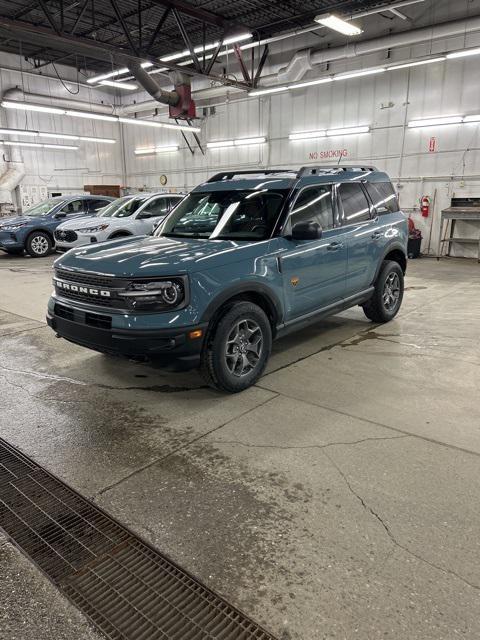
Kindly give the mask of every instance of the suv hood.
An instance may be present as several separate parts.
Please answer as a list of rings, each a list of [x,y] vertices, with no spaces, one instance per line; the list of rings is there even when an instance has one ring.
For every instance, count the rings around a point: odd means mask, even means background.
[[[72,249],[54,263],[56,267],[125,277],[150,277],[190,273],[264,255],[268,241],[249,242],[245,241],[212,240],[188,238],[184,239],[145,236],[140,237],[124,238],[77,249]]]
[[[0,218],[0,229],[6,226],[25,224],[28,224],[37,220],[37,217],[17,216],[14,217]]]

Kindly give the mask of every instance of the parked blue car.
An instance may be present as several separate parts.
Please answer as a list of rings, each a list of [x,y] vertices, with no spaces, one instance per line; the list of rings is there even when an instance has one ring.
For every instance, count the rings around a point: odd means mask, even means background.
[[[209,384],[227,392],[238,392],[255,383],[262,374],[270,354],[273,339],[354,305],[361,305],[368,319],[381,323],[393,319],[401,307],[407,259],[407,218],[399,209],[396,195],[388,176],[372,167],[308,167],[295,171],[267,170],[219,173],[193,190],[168,216],[152,237],[124,239],[71,250],[55,262],[54,291],[48,306],[47,322],[59,336],[94,350],[133,357],[178,360],[201,369]]]
[[[42,257],[49,254],[55,245],[54,236],[54,231],[61,222],[83,215],[94,215],[113,200],[113,198],[104,196],[73,195],[50,198],[25,211],[22,215],[8,218],[0,218],[0,248],[10,254],[22,254],[24,250],[33,257]]]

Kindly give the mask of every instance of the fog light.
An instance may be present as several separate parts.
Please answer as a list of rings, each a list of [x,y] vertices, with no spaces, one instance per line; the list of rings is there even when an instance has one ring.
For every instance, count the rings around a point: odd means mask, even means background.
[[[203,335],[203,331],[202,329],[198,329],[192,331],[188,334],[190,339],[192,339],[192,340],[201,338]]]

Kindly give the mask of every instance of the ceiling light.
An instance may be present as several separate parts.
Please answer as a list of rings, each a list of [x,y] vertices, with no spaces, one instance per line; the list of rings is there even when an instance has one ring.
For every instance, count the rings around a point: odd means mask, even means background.
[[[233,147],[235,143],[234,142],[233,140],[227,140],[225,141],[208,142],[207,144],[207,148],[216,148]]]
[[[18,109],[29,111],[34,111],[55,114],[63,114],[64,110],[58,108],[45,106],[41,105],[36,105],[23,102],[16,102],[5,100],[1,101],[1,106],[5,108]]]
[[[315,131],[299,132],[289,133],[289,140],[297,140],[312,139],[326,136],[326,130],[317,130]]]
[[[83,141],[93,142],[100,143],[115,144],[117,140],[107,138],[103,138],[86,136],[79,136],[78,138]]]
[[[46,133],[36,132],[36,136],[37,135],[50,138],[54,138],[72,140],[76,140],[80,139],[80,136],[72,135],[68,134],[54,133],[49,133],[51,132]]]
[[[256,96],[269,94],[283,92],[288,90],[290,88],[287,86],[276,86],[278,87],[262,88],[256,89],[252,91],[249,92],[249,96]]]
[[[464,123],[479,122],[480,122],[480,114],[476,115],[472,115],[464,117],[463,120]]]
[[[87,79],[87,83],[91,84],[127,73],[129,72],[129,69],[126,67],[115,70],[99,75],[91,77],[92,78]],[[155,65],[151,62],[147,61],[148,62],[144,62],[140,65],[143,69],[151,67]]]
[[[106,115],[93,112],[51,108],[51,112],[55,114],[101,120],[116,123],[121,123],[171,129],[174,130],[180,130],[194,132],[199,132],[202,130],[198,127],[191,127],[187,125],[181,125],[164,122],[144,120],[133,118],[126,118],[113,115]],[[1,106],[5,106],[8,108],[23,109],[28,108],[29,110],[42,112],[50,108],[28,103],[9,101],[2,101]]]
[[[15,129],[0,129],[0,134],[9,135],[30,136],[37,136],[39,135],[37,131],[31,131]]]
[[[348,36],[360,35],[363,31],[361,28],[350,22],[342,19],[335,15],[331,14],[322,14],[314,18],[315,21],[324,26]]]
[[[447,60],[445,56],[433,58],[414,62],[400,64],[388,67],[387,70],[389,71],[407,68],[425,65],[434,63]]]
[[[463,120],[463,116],[444,116],[438,117],[416,119],[408,122],[408,128],[414,128],[426,127],[440,125],[460,124]]]
[[[254,36],[252,33],[246,32],[248,33],[240,34],[235,36],[231,36],[225,39],[224,39],[222,44],[225,45],[237,43],[245,40],[250,39]],[[218,43],[215,43],[216,46],[218,46]]]
[[[360,71],[356,71],[342,74],[335,75],[333,79],[336,81],[372,75],[385,72],[387,68],[381,67],[383,68],[378,68]]]
[[[85,118],[105,121],[112,122],[118,122],[118,116],[108,115],[85,111],[70,110],[66,110],[61,113],[69,116]]]
[[[164,145],[166,146],[161,146],[149,148],[137,149],[134,151],[135,155],[149,155],[159,153],[171,152],[175,152],[179,149],[178,145]]]
[[[357,126],[359,127],[354,127],[337,129],[333,129],[327,130],[326,135],[329,136],[339,136],[359,134],[367,133],[371,130],[369,126]]]
[[[449,59],[453,59],[466,57],[471,56],[480,55],[480,48],[476,48],[472,49],[466,49],[450,53],[445,56]]]
[[[250,138],[238,139],[234,140],[235,147],[236,146],[251,145],[262,144],[266,142],[266,138],[264,137],[256,137],[254,138]]]
[[[297,83],[288,85],[289,90],[290,89],[297,89],[305,87],[323,84],[332,82],[334,78],[330,77],[326,77],[328,78],[324,78]]]
[[[99,83],[103,85],[120,89],[131,90],[136,90],[138,89],[138,85],[134,83],[132,83],[121,81],[104,80]]]
[[[61,145],[49,144],[36,143],[28,142],[4,141],[0,141],[0,143],[5,145],[12,146],[26,147],[43,148],[63,150],[78,150],[78,146]]]

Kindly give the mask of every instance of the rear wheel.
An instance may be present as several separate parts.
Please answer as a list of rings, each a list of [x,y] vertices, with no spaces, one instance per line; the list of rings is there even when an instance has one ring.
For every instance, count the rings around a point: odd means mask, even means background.
[[[33,257],[43,257],[47,255],[52,251],[53,243],[50,237],[47,233],[40,231],[32,232],[27,239],[26,245],[26,249],[29,255]]]
[[[404,287],[404,277],[403,272],[399,264],[393,261],[384,261],[375,284],[375,290],[369,301],[363,305],[363,309],[366,316],[374,322],[383,323],[390,321],[395,317],[399,310],[403,299]]]
[[[254,384],[261,376],[266,366],[271,351],[272,339],[272,333],[270,323],[264,311],[255,304],[248,302],[237,302],[232,307],[228,308],[220,319],[211,333],[207,336],[201,360],[201,370],[209,385],[220,390],[232,393],[240,392]]]

